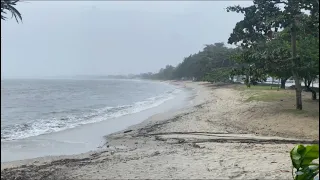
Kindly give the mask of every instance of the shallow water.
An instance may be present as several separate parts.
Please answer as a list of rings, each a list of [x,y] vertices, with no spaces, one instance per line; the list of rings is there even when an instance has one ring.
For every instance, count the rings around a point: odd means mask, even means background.
[[[2,80],[1,99],[1,141],[7,141],[26,138],[73,128],[80,125],[102,121],[113,118],[142,111],[157,106],[174,97],[180,90],[173,86],[166,84],[147,81],[113,80]]]
[[[1,98],[1,122],[1,150],[2,162],[32,158],[50,155],[63,155],[81,153],[96,149],[99,145],[103,144],[103,136],[107,134],[114,133],[127,127],[141,122],[154,114],[168,111],[185,106],[190,92],[175,86],[164,83],[150,81],[128,80],[12,80],[2,81]]]

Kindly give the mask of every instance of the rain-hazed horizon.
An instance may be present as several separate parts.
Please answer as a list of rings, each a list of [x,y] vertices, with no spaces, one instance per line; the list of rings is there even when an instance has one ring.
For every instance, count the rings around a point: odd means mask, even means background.
[[[18,3],[17,8],[23,15],[23,23],[17,24],[13,18],[1,22],[2,64],[1,78],[51,77],[56,76],[98,75],[137,74],[147,72],[156,72],[161,68],[168,64],[175,66],[182,61],[184,57],[199,51],[207,44],[212,44],[218,42],[223,42],[227,45],[227,40],[234,26],[243,16],[239,14],[226,12],[225,7],[232,5],[251,5],[252,1],[204,1],[200,2],[194,1],[130,1],[100,1],[65,1],[25,1]]]

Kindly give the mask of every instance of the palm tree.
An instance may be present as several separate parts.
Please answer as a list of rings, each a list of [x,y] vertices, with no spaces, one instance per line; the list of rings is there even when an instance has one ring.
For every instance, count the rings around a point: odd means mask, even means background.
[[[18,24],[20,19],[21,22],[22,21],[22,17],[20,12],[14,7],[19,0],[1,0],[1,18],[2,20],[6,20],[8,18],[7,16],[7,12],[10,12],[13,18],[14,17],[16,20]]]

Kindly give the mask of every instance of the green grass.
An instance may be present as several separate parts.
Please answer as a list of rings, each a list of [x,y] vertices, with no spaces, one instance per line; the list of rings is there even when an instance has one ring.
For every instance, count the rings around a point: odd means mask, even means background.
[[[294,97],[294,94],[289,90],[278,89],[278,86],[276,85],[272,85],[273,86],[271,90],[271,85],[265,85],[266,84],[260,85],[261,84],[253,86],[252,86],[249,88],[248,88],[244,85],[236,86],[235,89],[238,90],[242,91],[247,95],[250,97],[244,102],[259,101],[269,102],[274,101],[278,101]]]
[[[245,87],[247,86],[245,85],[240,85],[235,88],[238,90],[243,90],[241,91],[250,90],[275,90],[277,91],[278,90],[278,86],[276,85],[260,85],[259,83],[259,85],[258,85],[253,86],[252,84],[250,88]],[[272,89],[271,88],[271,86],[272,86]]]
[[[250,94],[250,96],[246,101],[246,102],[255,101],[265,101],[263,102],[279,101],[285,99],[286,99],[293,96],[292,94],[286,93],[284,92],[286,91],[279,91],[271,92],[273,91],[268,92],[260,91],[262,92],[257,92]]]
[[[281,102],[281,106],[279,110],[279,112],[284,113],[293,114],[297,116],[306,117],[318,118],[319,116],[319,100],[311,100],[311,95],[309,96],[310,93],[304,93],[302,101],[303,101],[303,110],[296,110],[294,105],[295,103],[295,90],[287,90],[275,88],[271,89],[270,86],[260,85],[255,86],[251,86],[251,88],[248,88],[244,85],[239,85],[234,87],[235,89],[240,91],[242,95],[247,98],[243,101],[246,102],[258,101],[267,102]]]

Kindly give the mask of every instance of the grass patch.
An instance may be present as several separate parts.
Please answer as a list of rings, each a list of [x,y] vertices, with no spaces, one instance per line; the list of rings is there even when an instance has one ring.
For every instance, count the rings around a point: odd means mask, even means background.
[[[234,87],[235,89],[240,91],[240,95],[244,98],[244,102],[260,101],[263,102],[275,102],[270,104],[270,108],[272,108],[274,112],[280,113],[284,113],[288,115],[291,114],[291,115],[305,118],[307,117],[315,120],[319,118],[319,99],[315,100],[311,100],[311,92],[302,92],[303,110],[299,110],[295,109],[295,90],[285,89],[287,90],[281,89],[279,90],[276,88],[271,89],[270,86],[260,85],[255,86],[251,86],[251,88],[248,88],[244,85],[239,85]]]
[[[243,93],[247,96],[249,96],[247,100],[245,100],[245,102],[258,101],[270,102],[273,101],[279,101],[287,99],[294,97],[294,91],[290,90],[278,89],[278,86],[274,84],[271,90],[271,85],[264,85],[266,84],[260,85],[261,84],[253,86],[252,86],[249,88],[248,88],[244,85],[236,86],[235,89],[238,90],[243,91]]]
[[[250,94],[250,96],[246,101],[246,102],[255,101],[263,101],[265,102],[278,101],[282,100],[287,99],[294,96],[294,95],[290,93],[286,93],[285,91],[272,91],[264,92],[266,91],[262,91],[258,92],[255,92]]]
[[[249,87],[248,89],[246,85],[240,85],[235,87],[236,90],[242,90],[240,91],[251,90],[271,90],[276,91],[278,90],[278,86],[276,85],[270,85],[261,84],[257,85],[254,86],[252,84],[250,88]]]

